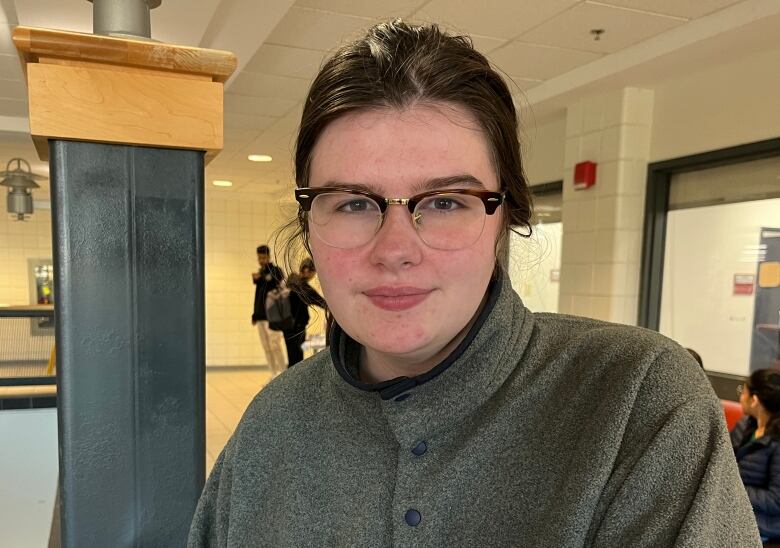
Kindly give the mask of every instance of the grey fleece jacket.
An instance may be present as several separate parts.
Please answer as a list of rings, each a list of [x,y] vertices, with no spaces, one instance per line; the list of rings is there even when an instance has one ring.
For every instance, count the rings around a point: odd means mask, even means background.
[[[190,547],[421,546],[633,547],[761,547],[753,514],[737,471],[719,403],[700,368],[680,346],[652,331],[575,317],[529,313],[504,277],[491,287],[487,304],[465,341],[429,377],[372,388],[353,380],[352,340],[337,329],[330,354],[325,351],[285,372],[258,393],[216,463],[198,505],[189,537]]]

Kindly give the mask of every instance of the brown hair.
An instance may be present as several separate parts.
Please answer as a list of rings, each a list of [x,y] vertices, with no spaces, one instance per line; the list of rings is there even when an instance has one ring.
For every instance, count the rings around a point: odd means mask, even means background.
[[[531,196],[523,170],[519,143],[517,115],[509,88],[483,55],[475,50],[469,37],[447,35],[435,25],[416,26],[397,20],[372,27],[364,37],[341,48],[323,66],[313,82],[305,102],[295,150],[295,174],[297,187],[308,186],[312,155],[317,140],[329,123],[349,112],[382,107],[402,109],[419,102],[456,104],[475,117],[487,140],[501,189],[506,193],[503,209],[503,229],[497,243],[497,257],[506,253],[507,233],[510,227],[519,227],[518,233],[527,236],[531,234]],[[288,225],[294,232],[287,241],[288,259],[292,242],[302,235],[304,247],[308,248],[308,235],[305,215],[299,207],[297,219]]]
[[[753,372],[746,383],[746,387],[751,395],[755,395],[766,410],[770,413],[771,417],[767,425],[766,434],[779,441],[780,441],[780,371],[769,369],[761,369]]]

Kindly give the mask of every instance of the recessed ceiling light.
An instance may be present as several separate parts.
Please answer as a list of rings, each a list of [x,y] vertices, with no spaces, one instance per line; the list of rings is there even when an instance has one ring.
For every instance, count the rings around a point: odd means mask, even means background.
[[[256,154],[252,154],[248,156],[248,160],[255,162],[270,162],[272,161],[272,157],[270,155]]]
[[[230,187],[233,185],[232,181],[226,180],[213,180],[212,182],[214,186],[225,187]]]

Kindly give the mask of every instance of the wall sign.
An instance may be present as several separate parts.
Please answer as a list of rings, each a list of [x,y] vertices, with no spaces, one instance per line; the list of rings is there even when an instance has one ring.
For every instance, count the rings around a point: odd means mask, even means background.
[[[735,274],[733,278],[733,295],[754,295],[755,276],[752,274]]]

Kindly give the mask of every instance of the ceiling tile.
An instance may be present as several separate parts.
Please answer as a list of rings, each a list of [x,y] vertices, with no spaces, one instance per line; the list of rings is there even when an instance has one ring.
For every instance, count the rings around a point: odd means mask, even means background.
[[[239,113],[227,112],[224,113],[224,121],[225,133],[232,129],[262,131],[275,122],[276,118],[271,117],[251,115]]]
[[[247,64],[245,70],[252,72],[302,78],[313,78],[318,71],[323,60],[327,55],[324,51],[296,48],[265,43]]]
[[[287,13],[268,38],[265,43],[326,51],[333,50],[342,43],[357,37],[372,24],[372,20],[364,18],[293,6]]]
[[[306,96],[310,83],[309,79],[294,78],[242,71],[231,84],[228,89],[229,93],[258,97],[269,97],[287,99],[301,100]]]
[[[531,44],[514,41],[488,55],[492,62],[501,70],[508,74],[533,80],[545,80],[561,74],[599,58],[601,54]]]
[[[714,12],[724,8],[741,2],[743,0],[605,0],[601,3],[642,10],[650,12],[682,17],[691,18],[697,18]]]
[[[271,143],[278,147],[291,150],[296,137],[302,113],[302,105],[299,104],[296,108],[292,109],[284,116],[276,120],[258,139],[260,141]]]
[[[438,23],[449,28],[459,29],[461,33],[476,34],[506,39],[510,39],[558,14],[581,1],[579,0],[555,0],[533,1],[505,0],[464,1],[442,0],[432,0],[413,15],[414,19]]]
[[[224,134],[224,149],[228,148],[238,150],[255,140],[262,130],[249,129],[249,130],[232,127],[230,128],[226,128]]]
[[[542,83],[542,81],[535,79],[531,79],[520,77],[509,76],[504,79],[510,78],[511,79],[508,83],[510,91],[513,95],[517,94],[521,94],[525,91],[534,87]]]
[[[193,46],[198,46],[216,11],[220,6],[220,0],[197,0],[197,8],[193,10],[193,0],[165,0],[159,7],[151,10],[151,22],[152,38],[169,43]]]
[[[232,93],[229,92],[224,94],[224,107],[226,113],[233,113],[275,117],[281,116],[287,112],[297,102],[294,100],[275,97],[257,97]]]
[[[475,49],[483,54],[487,54],[507,43],[507,40],[471,34],[473,35],[470,35]]]
[[[372,18],[378,20],[388,20],[400,17],[407,18],[418,8],[427,2],[424,0],[362,0],[358,2],[351,0],[297,0],[296,6],[320,9],[326,11]]]
[[[621,8],[586,3],[577,6],[559,15],[519,37],[522,41],[565,48],[603,53],[612,53],[683,24],[684,20],[667,16],[650,14]],[[590,33],[590,29],[604,29],[605,33],[596,41]]]

